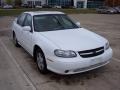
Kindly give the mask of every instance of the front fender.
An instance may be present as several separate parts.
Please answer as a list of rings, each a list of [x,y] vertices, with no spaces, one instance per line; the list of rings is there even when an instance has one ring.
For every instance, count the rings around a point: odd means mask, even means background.
[[[33,51],[34,51],[34,47],[35,45],[39,46],[42,50],[45,56],[45,58],[48,58],[54,55],[54,51],[55,49],[59,49],[61,48],[54,43],[42,35],[40,33],[39,35],[37,34],[35,35],[33,36],[35,36],[34,39],[34,43],[35,43],[33,47]],[[38,31],[38,33],[39,33],[39,32]]]

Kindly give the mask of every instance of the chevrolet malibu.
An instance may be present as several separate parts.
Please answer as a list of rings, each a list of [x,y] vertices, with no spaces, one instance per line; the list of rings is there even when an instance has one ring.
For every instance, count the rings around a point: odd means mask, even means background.
[[[12,29],[13,35],[13,40],[15,45],[18,46],[22,46],[29,54],[33,56],[35,61],[36,61],[38,68],[41,73],[46,73],[48,69],[49,70],[62,75],[72,74],[84,72],[98,68],[103,66],[109,63],[111,58],[112,58],[112,50],[109,44],[108,40],[86,29],[81,27],[79,22],[75,23],[65,14],[61,12],[53,11],[36,11],[34,12],[24,12],[13,21]]]

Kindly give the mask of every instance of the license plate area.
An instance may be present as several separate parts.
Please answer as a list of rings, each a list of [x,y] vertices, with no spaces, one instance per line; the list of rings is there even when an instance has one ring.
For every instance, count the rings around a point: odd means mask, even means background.
[[[95,58],[90,60],[90,63],[91,65],[103,62],[103,60],[100,56],[99,58]]]

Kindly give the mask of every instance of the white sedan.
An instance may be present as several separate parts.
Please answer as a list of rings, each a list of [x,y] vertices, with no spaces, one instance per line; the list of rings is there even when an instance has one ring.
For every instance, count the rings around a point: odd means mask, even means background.
[[[37,11],[35,12],[26,12],[22,13],[19,17],[14,20],[12,27],[13,35],[13,39],[16,46],[21,46],[34,57],[34,58],[41,73],[46,73],[48,69],[49,70],[59,74],[64,74],[62,75],[79,73],[83,72],[98,68],[105,65],[109,63],[112,57],[112,50],[109,44],[108,40],[84,28],[80,27],[80,23],[75,23],[65,14],[61,12],[53,11]]]

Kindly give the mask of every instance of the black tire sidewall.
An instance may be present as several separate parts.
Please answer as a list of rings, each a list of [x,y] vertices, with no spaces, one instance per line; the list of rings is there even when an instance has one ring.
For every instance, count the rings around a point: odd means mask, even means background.
[[[44,55],[40,49],[37,49],[35,55],[35,57],[38,69],[42,74],[46,74],[47,72],[47,67],[46,60]],[[43,62],[44,68],[41,70],[38,65],[37,58],[37,54],[40,53],[41,54],[43,58]]]
[[[15,32],[13,35],[13,41],[16,47],[18,47],[19,46],[16,36]]]

